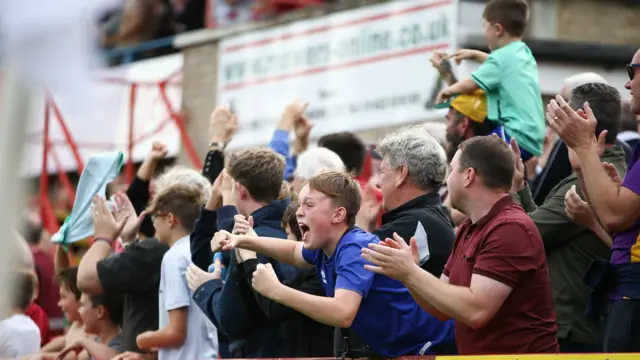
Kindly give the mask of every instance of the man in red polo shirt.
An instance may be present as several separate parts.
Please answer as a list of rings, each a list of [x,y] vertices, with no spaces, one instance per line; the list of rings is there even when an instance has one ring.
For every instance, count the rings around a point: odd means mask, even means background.
[[[462,143],[452,162],[447,184],[453,207],[469,216],[460,226],[452,253],[440,279],[419,268],[415,263],[417,245],[412,237],[409,247],[397,234],[380,245],[371,243],[368,249],[363,249],[363,257],[375,265],[364,265],[372,271],[384,274],[403,282],[416,300],[425,310],[442,319],[453,318],[456,322],[456,341],[460,355],[486,354],[558,353],[556,319],[543,243],[536,226],[524,210],[514,202],[509,194],[515,163],[510,147],[497,137],[475,137]]]

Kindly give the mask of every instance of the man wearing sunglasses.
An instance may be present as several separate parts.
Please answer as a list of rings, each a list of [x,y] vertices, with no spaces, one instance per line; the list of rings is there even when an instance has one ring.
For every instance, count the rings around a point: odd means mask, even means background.
[[[592,315],[605,315],[602,331],[603,352],[640,352],[640,297],[640,161],[640,148],[636,148],[628,165],[628,171],[624,179],[608,174],[599,159],[594,134],[597,120],[586,101],[583,109],[573,111],[562,98],[558,96],[548,104],[546,116],[549,123],[567,145],[575,151],[581,164],[584,194],[593,212],[608,233],[613,235],[611,257],[609,262],[594,262],[584,279],[594,288]],[[640,70],[640,49],[627,67],[629,78],[625,86],[631,93],[631,111],[636,115],[640,114],[640,78],[637,74]]]

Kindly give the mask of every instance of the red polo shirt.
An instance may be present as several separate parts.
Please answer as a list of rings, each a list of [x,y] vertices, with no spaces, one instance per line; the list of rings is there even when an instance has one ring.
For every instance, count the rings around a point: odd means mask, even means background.
[[[507,195],[493,206],[489,213],[474,224],[467,218],[460,226],[452,253],[443,272],[449,279],[450,284],[470,287],[472,273],[485,276],[505,284],[512,288],[512,292],[490,322],[482,328],[474,329],[460,322],[456,322],[456,344],[461,355],[490,354],[558,353],[556,319],[544,246],[536,226],[525,211],[514,202],[511,196]]]

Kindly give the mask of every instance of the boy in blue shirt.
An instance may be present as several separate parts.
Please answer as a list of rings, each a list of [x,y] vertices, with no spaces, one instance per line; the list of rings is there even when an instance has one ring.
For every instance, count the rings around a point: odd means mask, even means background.
[[[347,174],[339,172],[327,172],[314,176],[301,190],[298,197],[299,207],[296,214],[302,235],[303,243],[269,238],[241,235],[233,235],[226,232],[217,233],[213,241],[220,243],[227,250],[237,247],[254,251],[300,267],[316,266],[316,270],[325,288],[327,297],[312,295],[295,290],[280,283],[270,264],[260,264],[253,275],[252,287],[263,295],[298,311],[321,323],[345,329],[349,328],[374,352],[383,357],[392,357],[440,353],[444,347],[452,346],[454,338],[454,330],[452,322],[442,322],[420,308],[406,288],[399,282],[388,277],[370,274],[363,268],[367,262],[360,257],[361,249],[380,241],[376,236],[354,226],[361,199],[359,187],[356,181]]]
[[[482,64],[472,75],[442,90],[438,96],[437,102],[441,102],[456,94],[468,94],[480,89],[486,92],[488,103],[488,119],[496,123],[495,133],[509,143],[511,138],[515,138],[520,146],[523,162],[542,154],[545,131],[545,122],[536,61],[527,45],[522,40],[529,18],[529,12],[526,0],[492,0],[485,6],[483,34],[492,54],[488,54],[474,50],[461,50],[450,56],[458,62],[464,59],[474,60]]]

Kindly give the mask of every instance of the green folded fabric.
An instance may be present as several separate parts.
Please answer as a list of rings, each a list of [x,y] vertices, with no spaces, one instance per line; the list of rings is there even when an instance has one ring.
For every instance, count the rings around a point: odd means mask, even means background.
[[[76,195],[71,214],[65,220],[62,226],[52,238],[52,242],[66,245],[71,244],[84,239],[94,234],[91,212],[92,198],[96,195],[106,196],[106,186],[117,177],[121,169],[124,157],[122,152],[110,152],[92,156],[88,161],[81,175],[76,191]]]

